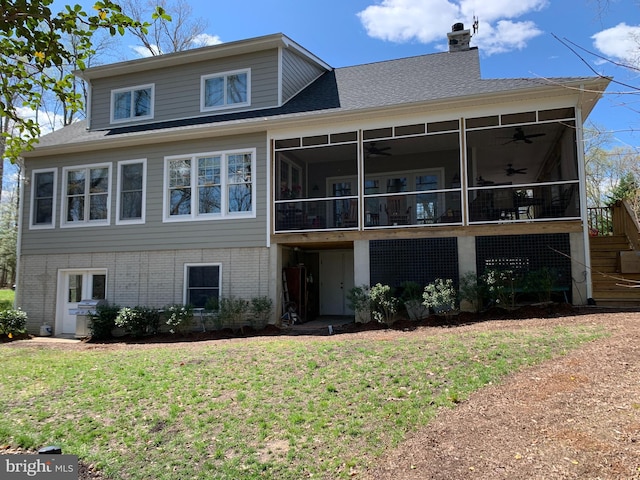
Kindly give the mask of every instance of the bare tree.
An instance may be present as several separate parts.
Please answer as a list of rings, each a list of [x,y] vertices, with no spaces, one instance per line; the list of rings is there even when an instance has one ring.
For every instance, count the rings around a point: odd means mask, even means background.
[[[149,18],[149,12],[159,6],[171,17],[171,21],[158,17],[147,29],[135,28],[130,28],[129,32],[139,39],[146,50],[152,55],[158,55],[186,50],[200,45],[198,41],[204,33],[207,27],[207,22],[201,18],[194,15],[190,4],[185,0],[176,0],[172,2],[165,0],[149,0],[145,1],[133,0],[122,0],[121,4],[123,11],[133,19]]]

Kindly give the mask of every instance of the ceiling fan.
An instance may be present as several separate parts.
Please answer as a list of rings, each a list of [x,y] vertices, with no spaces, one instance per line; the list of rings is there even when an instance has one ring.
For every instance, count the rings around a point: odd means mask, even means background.
[[[527,167],[519,168],[513,168],[513,164],[508,164],[507,168],[505,170],[507,176],[512,176],[516,174],[526,174]]]
[[[366,154],[369,156],[391,156],[391,153],[389,153],[386,151],[391,149],[391,147],[376,147],[376,142],[371,142],[366,148]]]
[[[478,186],[484,186],[493,185],[496,183],[493,181],[485,179],[481,176],[478,176],[476,179]]]
[[[519,142],[523,142],[529,144],[533,143],[532,138],[540,137],[546,135],[545,133],[525,134],[523,129],[520,127],[516,127],[515,131],[513,135],[510,140],[504,143],[503,145],[510,143]]]

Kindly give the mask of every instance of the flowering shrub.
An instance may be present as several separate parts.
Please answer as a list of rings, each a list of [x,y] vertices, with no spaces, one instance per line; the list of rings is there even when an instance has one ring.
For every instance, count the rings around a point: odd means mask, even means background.
[[[151,334],[155,334],[158,330],[160,314],[157,309],[135,306],[137,307],[124,307],[119,311],[115,321],[116,326],[123,328],[135,337],[140,337],[147,333]]]
[[[390,286],[378,283],[372,287],[369,293],[371,300],[373,317],[379,322],[389,325],[393,322],[393,317],[398,308],[399,300],[392,295],[392,290]]]
[[[26,329],[27,313],[19,309],[7,309],[0,312],[0,334],[5,334],[10,338],[17,334],[25,333]]]
[[[505,269],[503,270],[487,270],[480,278],[489,301],[497,305],[506,308],[515,306],[515,292],[517,279],[514,271]]]
[[[456,290],[451,279],[437,279],[432,283],[428,284],[423,291],[423,305],[432,309],[436,312],[446,313],[456,309],[457,294]]]
[[[177,332],[183,334],[189,331],[191,327],[193,318],[193,307],[190,305],[173,304],[164,308],[167,314],[166,324],[170,327],[170,333],[175,333]]]

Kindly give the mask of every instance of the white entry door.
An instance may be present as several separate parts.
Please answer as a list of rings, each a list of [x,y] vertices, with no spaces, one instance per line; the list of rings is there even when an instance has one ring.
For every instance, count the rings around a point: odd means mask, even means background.
[[[354,286],[354,254],[352,250],[338,251],[321,251],[319,256],[320,262],[319,276],[320,286],[320,315],[352,315],[353,311],[348,307],[346,297],[347,292]]]
[[[71,309],[76,309],[82,300],[91,299],[99,300],[105,299],[106,291],[106,270],[101,269],[99,270],[68,270],[59,272],[58,287],[58,302],[59,308],[56,317],[55,331],[56,335],[68,335],[75,334],[76,328],[76,316],[69,313]]]

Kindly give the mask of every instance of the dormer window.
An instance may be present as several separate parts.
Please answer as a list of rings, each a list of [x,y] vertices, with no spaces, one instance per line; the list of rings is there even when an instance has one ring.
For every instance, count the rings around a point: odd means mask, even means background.
[[[130,121],[133,120],[143,120],[153,118],[154,85],[144,85],[122,89],[113,90],[111,96],[111,123]]]
[[[204,111],[250,105],[250,70],[242,70],[222,73],[203,76],[201,82],[201,110]]]

